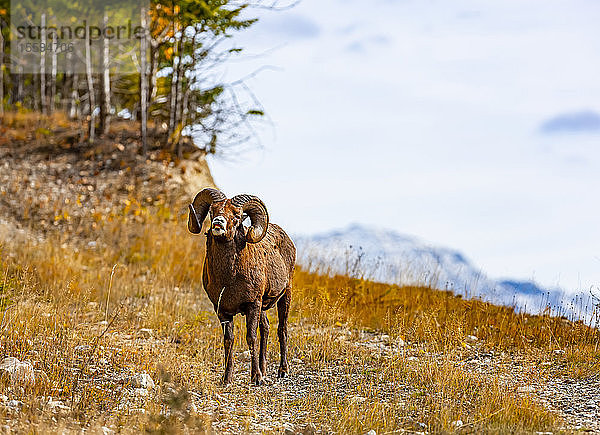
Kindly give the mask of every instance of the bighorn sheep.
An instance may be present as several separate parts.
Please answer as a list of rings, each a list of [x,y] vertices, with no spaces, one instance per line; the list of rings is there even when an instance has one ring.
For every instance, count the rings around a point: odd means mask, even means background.
[[[293,242],[279,226],[270,223],[266,206],[258,197],[244,194],[228,199],[220,190],[205,188],[197,194],[189,208],[188,230],[194,234],[200,233],[204,219],[210,213],[211,226],[206,235],[206,253],[203,269],[203,285],[222,325],[224,336],[225,370],[222,381],[226,385],[231,381],[233,368],[234,318],[236,314],[246,315],[246,335],[251,357],[251,381],[256,385],[263,385],[267,367],[266,357],[269,323],[266,311],[277,304],[278,318],[278,335],[280,347],[280,362],[278,377],[284,377],[288,374],[287,351],[287,322],[291,298],[291,288],[296,252]],[[260,350],[257,349],[257,328],[260,328]],[[250,218],[250,225],[247,229],[243,223],[246,217]]]

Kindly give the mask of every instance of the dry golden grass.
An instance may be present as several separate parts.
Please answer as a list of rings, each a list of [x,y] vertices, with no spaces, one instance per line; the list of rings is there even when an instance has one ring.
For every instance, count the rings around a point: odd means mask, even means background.
[[[287,413],[303,416],[293,422],[314,422],[319,428],[345,433],[400,430],[516,432],[555,429],[562,424],[557,417],[501,381],[502,368],[496,376],[482,376],[463,369],[457,362],[464,353],[468,335],[477,335],[486,348],[534,358],[555,359],[554,348],[567,351],[561,357],[564,371],[579,377],[598,368],[598,331],[547,316],[517,315],[510,309],[454,297],[448,293],[424,288],[391,286],[340,276],[329,278],[297,270],[291,319],[291,357],[303,362],[294,366],[291,381],[304,373],[325,373],[318,388],[309,388],[303,396],[289,400],[271,390],[249,387],[246,362],[238,362],[237,384],[224,391],[218,385],[222,362],[220,329],[201,287],[202,241],[187,234],[183,217],[162,213],[138,214],[136,220],[118,219],[103,223],[94,235],[99,247],[94,248],[51,234],[45,241],[15,240],[2,246],[0,308],[5,314],[0,337],[3,355],[31,361],[48,375],[49,381],[24,390],[4,384],[2,394],[23,401],[26,410],[17,415],[5,413],[5,419],[18,428],[32,423],[45,430],[63,427],[111,425],[125,431],[215,427],[221,430],[257,430],[251,423],[263,418],[255,409],[275,410],[283,422]],[[159,393],[142,400],[129,398],[126,386],[114,380],[128,373],[148,372],[159,385]],[[407,348],[390,355],[375,355],[371,349],[355,346],[364,330],[389,334],[391,340],[404,339]],[[220,397],[236,404],[238,411],[218,414],[189,410],[190,391],[199,396],[197,404]],[[55,423],[42,398],[61,399],[70,409]],[[152,328],[154,338],[147,340],[135,338],[141,328]],[[277,361],[276,338],[272,327],[270,362]],[[236,348],[240,354],[246,347],[238,324]],[[146,409],[145,414],[130,411],[136,407]],[[180,411],[165,414],[166,407]],[[463,421],[461,429],[452,422]],[[113,282],[108,285],[115,264]]]
[[[236,325],[236,372],[234,384],[224,389],[217,384],[222,372],[222,343],[220,326],[201,287],[203,240],[188,233],[181,205],[173,197],[151,202],[134,188],[117,194],[110,211],[77,218],[76,233],[63,220],[75,214],[76,200],[69,204],[60,201],[47,220],[53,222],[42,236],[36,232],[36,222],[13,207],[13,218],[31,230],[21,235],[11,228],[0,243],[0,359],[9,356],[31,361],[38,372],[36,385],[23,386],[1,379],[0,394],[23,403],[21,412],[0,403],[0,419],[13,430],[33,432],[100,431],[103,425],[116,431],[161,433],[201,431],[282,433],[287,422],[299,429],[311,422],[322,432],[364,433],[372,429],[380,433],[396,431],[523,433],[535,431],[560,431],[565,424],[558,415],[542,407],[533,397],[515,390],[528,375],[543,379],[560,376],[583,379],[600,371],[599,330],[549,315],[533,316],[475,300],[465,300],[449,293],[422,287],[399,287],[340,276],[329,277],[296,270],[290,324],[291,378],[258,388],[250,387],[243,320]],[[147,372],[157,385],[148,395],[137,394],[130,384],[131,374]],[[270,312],[269,373],[273,377],[278,359],[275,312]],[[494,353],[494,361],[479,372],[464,362],[482,353]],[[31,122],[25,113],[9,121],[14,125]],[[141,334],[141,329],[152,329],[151,336]],[[51,405],[59,399],[65,408]]]

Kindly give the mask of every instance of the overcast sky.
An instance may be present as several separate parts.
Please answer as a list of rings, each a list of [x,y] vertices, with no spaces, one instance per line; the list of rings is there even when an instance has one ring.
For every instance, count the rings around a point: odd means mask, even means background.
[[[269,207],[271,219],[293,233],[314,233],[344,227],[353,222],[391,229],[461,251],[491,277],[533,278],[545,286],[559,285],[569,292],[600,283],[600,1],[500,0],[495,1],[413,0],[329,1],[303,0],[295,9],[277,13],[257,11],[262,20],[235,40],[247,49],[245,60],[228,65],[228,77],[240,77],[263,65],[275,66],[247,82],[262,102],[274,125],[259,129],[263,148],[233,163],[211,158],[210,163],[217,184],[229,195],[245,192],[258,194]]]

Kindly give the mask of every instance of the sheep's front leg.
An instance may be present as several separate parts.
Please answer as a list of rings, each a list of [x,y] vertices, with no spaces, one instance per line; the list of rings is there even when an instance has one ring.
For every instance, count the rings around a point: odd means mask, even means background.
[[[288,286],[284,295],[277,303],[278,317],[278,336],[280,347],[280,366],[278,372],[278,377],[281,378],[288,376],[287,343],[288,335],[287,326],[291,296],[291,287]]]
[[[260,351],[259,362],[260,370],[263,376],[266,376],[267,364],[267,349],[269,330],[269,320],[266,311],[261,311],[260,318]]]
[[[246,318],[247,332],[246,337],[251,356],[251,382],[258,386],[264,384],[263,377],[259,367],[259,355],[257,343],[257,331],[260,319],[261,307],[259,306],[251,306],[246,313]]]
[[[221,317],[220,315],[219,319],[223,328],[224,338],[224,363],[225,369],[224,374],[222,380],[222,384],[225,385],[229,384],[231,380],[233,371],[233,357],[234,335],[234,326],[233,317]]]

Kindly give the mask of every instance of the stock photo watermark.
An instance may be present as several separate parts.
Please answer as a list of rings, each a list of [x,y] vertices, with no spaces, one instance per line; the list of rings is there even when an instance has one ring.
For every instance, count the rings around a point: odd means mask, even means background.
[[[83,74],[100,74],[108,69],[111,73],[122,74],[139,72],[139,60],[142,55],[142,40],[148,36],[148,1],[139,0],[103,1],[82,0],[70,3],[59,0],[49,0],[41,2],[27,0],[23,1],[12,0],[10,9],[11,27],[11,50],[18,55],[12,69],[14,73],[28,73],[51,74],[64,73]]]

